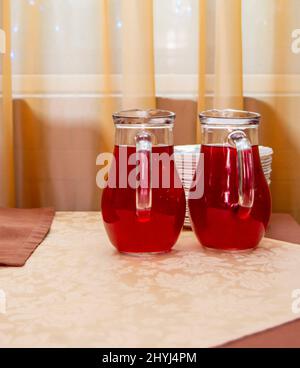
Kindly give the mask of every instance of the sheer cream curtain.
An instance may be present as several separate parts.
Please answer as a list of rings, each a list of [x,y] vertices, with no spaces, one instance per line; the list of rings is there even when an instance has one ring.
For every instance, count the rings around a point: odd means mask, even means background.
[[[113,112],[113,107],[114,105],[111,96],[113,92],[111,77],[112,71],[111,63],[112,61],[112,56],[111,41],[109,15],[109,0],[101,0],[101,6],[100,10],[101,20],[101,34],[102,52],[104,84],[104,106],[102,119],[103,121],[102,127],[103,133],[102,137],[103,143],[103,151],[111,152],[113,148],[114,141],[113,134],[113,127],[111,121],[111,116]]]
[[[3,90],[0,106],[0,205],[26,207],[55,206],[57,210],[98,210],[100,193],[94,181],[99,168],[95,165],[97,155],[102,151],[112,150],[114,131],[111,115],[114,110],[137,107],[148,108],[156,107],[174,110],[177,114],[175,144],[191,144],[201,139],[197,111],[209,108],[243,108],[261,112],[263,119],[261,128],[262,136],[261,144],[272,146],[275,152],[272,176],[273,205],[275,211],[290,212],[300,220],[299,173],[292,163],[300,160],[298,117],[300,113],[299,53],[291,48],[295,31],[299,28],[300,0],[71,0],[0,0],[0,28],[5,28],[7,39],[7,53],[0,56]],[[11,65],[13,72],[13,116],[12,120]]]
[[[214,53],[215,57],[214,66],[214,84],[212,92],[214,97],[213,100],[213,107],[217,109],[227,108],[238,109],[243,109],[243,55],[242,32],[242,5],[241,0],[216,0],[215,7],[215,32]],[[207,56],[207,0],[199,0],[199,50],[198,73],[198,111],[200,112],[206,109],[206,100],[207,86],[206,82],[207,74],[206,62]],[[197,141],[200,142],[200,126],[197,122]]]
[[[13,0],[15,11],[15,24],[10,26],[11,19],[10,0],[2,0],[3,26],[7,35],[7,52],[3,59],[3,123],[0,129],[1,169],[1,180],[0,204],[4,206],[15,206],[14,172],[16,171],[17,205],[23,207],[54,206],[58,209],[99,209],[99,194],[95,182],[97,168],[95,164],[96,158],[100,152],[113,150],[114,128],[111,114],[118,109],[141,108],[152,108],[156,107],[155,86],[153,21],[153,0],[125,0],[95,0],[67,2],[43,0],[30,2]],[[15,124],[17,128],[14,147],[12,116],[11,63],[19,54],[23,54],[22,63],[19,58],[15,68],[15,80],[17,87],[23,91],[20,98],[15,100]],[[76,37],[86,38],[88,53],[72,54],[64,53],[64,45],[68,43],[78,50]],[[91,23],[85,33],[78,19],[81,9],[86,18],[90,15]],[[116,34],[115,25],[111,20],[120,17],[120,35]],[[101,54],[93,51],[91,38],[100,44]],[[15,35],[15,50],[11,51],[10,38]],[[95,59],[99,61],[98,74],[94,76]],[[121,49],[116,49],[115,45],[120,37]],[[84,91],[85,85],[89,94],[82,96],[80,90]],[[15,169],[13,160],[13,151],[17,162]],[[49,22],[47,18],[56,19],[55,23]],[[116,72],[116,68],[121,76],[120,82]],[[67,60],[61,60],[63,52]],[[84,50],[85,44],[78,42]],[[60,98],[58,88],[63,94]],[[25,43],[19,43],[21,38]]]
[[[274,148],[274,152],[272,168],[272,182],[271,187],[274,212],[289,212],[300,222],[300,205],[299,172],[296,162],[300,161],[300,151],[299,144],[300,130],[298,121],[300,113],[300,85],[299,81],[300,73],[300,51],[292,47],[300,41],[294,36],[299,33],[300,1],[294,0],[216,0],[215,19],[215,43],[214,47],[215,77],[213,89],[213,106],[217,108],[243,108],[261,113],[262,121],[260,129],[261,135],[260,144]]]
[[[156,103],[155,92],[154,45],[153,22],[153,0],[122,0],[122,20],[123,24],[122,31],[122,73],[123,83],[122,87],[123,103],[123,108],[127,109],[139,107],[142,108],[155,108]]]
[[[156,107],[155,84],[154,51],[153,26],[153,0],[121,0],[121,8],[122,30],[121,28],[122,52],[114,57],[121,57],[122,75],[121,91],[122,95],[122,109],[142,108],[147,109]],[[104,150],[111,151],[113,144],[113,138],[114,132],[111,117],[114,109],[114,105],[111,95],[113,94],[112,77],[112,44],[114,41],[111,36],[110,28],[111,24],[110,20],[111,18],[109,0],[101,0],[101,31],[102,52],[104,83],[104,91],[105,105],[103,113],[103,132]]]
[[[5,207],[11,207],[15,205],[14,167],[13,146],[13,130],[12,107],[12,96],[11,73],[11,68],[10,49],[11,45],[10,32],[10,0],[2,0],[1,6],[2,20],[2,28],[6,35],[6,52],[0,56],[2,59],[2,101],[0,109],[0,190],[0,206]]]
[[[242,42],[242,17],[241,0],[217,0],[216,15],[215,51],[215,89],[214,108],[226,108],[243,109],[243,68],[242,55],[243,51]]]
[[[207,57],[206,49],[206,45],[207,45],[206,41],[207,31],[206,33],[207,23],[206,19],[207,17],[207,0],[199,0],[199,39],[198,46],[199,50],[198,55],[198,112],[205,110],[206,105],[205,101],[206,93],[206,55]],[[196,132],[197,135],[196,139],[199,144],[201,139],[200,126],[198,119],[196,123],[197,127]]]

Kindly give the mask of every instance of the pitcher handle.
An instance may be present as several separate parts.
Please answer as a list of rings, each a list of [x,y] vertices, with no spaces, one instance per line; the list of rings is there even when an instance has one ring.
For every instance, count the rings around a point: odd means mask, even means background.
[[[237,151],[238,184],[239,196],[239,205],[244,208],[249,209],[253,208],[254,196],[254,163],[251,143],[243,131],[234,131],[228,136],[229,143],[235,147]]]
[[[137,216],[145,218],[149,217],[152,205],[152,198],[151,175],[151,167],[152,145],[152,139],[150,134],[146,132],[142,132],[137,134],[135,138],[136,142],[136,150],[137,160],[139,163],[139,171],[137,167],[139,174],[140,178],[139,183],[136,188],[136,212]]]

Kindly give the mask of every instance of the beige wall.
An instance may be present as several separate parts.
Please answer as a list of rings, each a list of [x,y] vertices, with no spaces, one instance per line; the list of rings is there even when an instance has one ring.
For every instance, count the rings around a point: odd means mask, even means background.
[[[95,162],[97,154],[101,151],[101,135],[103,104],[99,98],[88,97],[58,98],[31,98],[15,99],[14,104],[15,128],[15,146],[17,181],[17,203],[19,207],[54,206],[58,210],[99,210],[101,192],[96,187],[95,179],[97,170]],[[277,212],[290,212],[300,222],[300,146],[299,142],[300,136],[299,118],[300,114],[300,96],[272,96],[274,97],[245,98],[246,109],[260,112],[263,116],[261,131],[261,144],[271,146],[275,150],[272,180],[273,208]],[[175,100],[158,98],[158,107],[172,110],[177,113],[177,118],[175,132],[175,144],[181,144],[195,143],[195,119],[197,107],[195,102],[186,100]],[[119,109],[120,101],[115,100],[115,109]],[[207,105],[211,105],[211,99],[207,99]]]

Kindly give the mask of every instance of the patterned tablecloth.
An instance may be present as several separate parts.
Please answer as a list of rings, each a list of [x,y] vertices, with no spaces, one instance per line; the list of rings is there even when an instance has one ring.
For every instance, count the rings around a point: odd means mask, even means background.
[[[187,231],[183,233],[173,252],[167,255],[148,258],[138,258],[120,255],[110,245],[104,230],[100,213],[58,213],[49,235],[23,268],[0,268],[0,288],[4,291],[6,299],[6,314],[0,314],[0,346],[12,347],[49,346],[76,347],[208,347],[217,345],[300,317],[292,308],[292,291],[300,288],[300,246],[268,239],[263,240],[260,248],[250,254],[220,254],[203,250],[197,243],[192,232]]]

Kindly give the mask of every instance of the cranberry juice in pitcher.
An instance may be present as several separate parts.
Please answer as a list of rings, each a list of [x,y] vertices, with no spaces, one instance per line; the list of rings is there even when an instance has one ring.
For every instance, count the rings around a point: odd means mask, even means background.
[[[183,225],[185,210],[185,197],[183,188],[176,171],[173,156],[173,126],[175,117],[173,113],[154,110],[146,111],[132,110],[119,113],[114,115],[116,126],[116,145],[114,150],[115,164],[111,166],[110,178],[115,175],[114,180],[108,180],[116,185],[109,185],[104,189],[102,199],[102,214],[106,231],[112,244],[121,252],[134,254],[155,253],[163,253],[171,250],[178,238]]]
[[[258,114],[231,110],[211,110],[200,115],[202,126],[202,141],[201,152],[203,156],[204,188],[202,198],[192,198],[193,189],[190,190],[189,207],[193,229],[201,244],[209,248],[220,250],[229,250],[233,251],[253,249],[257,246],[264,235],[271,213],[271,202],[269,188],[262,169],[260,160],[257,133],[260,116]]]

